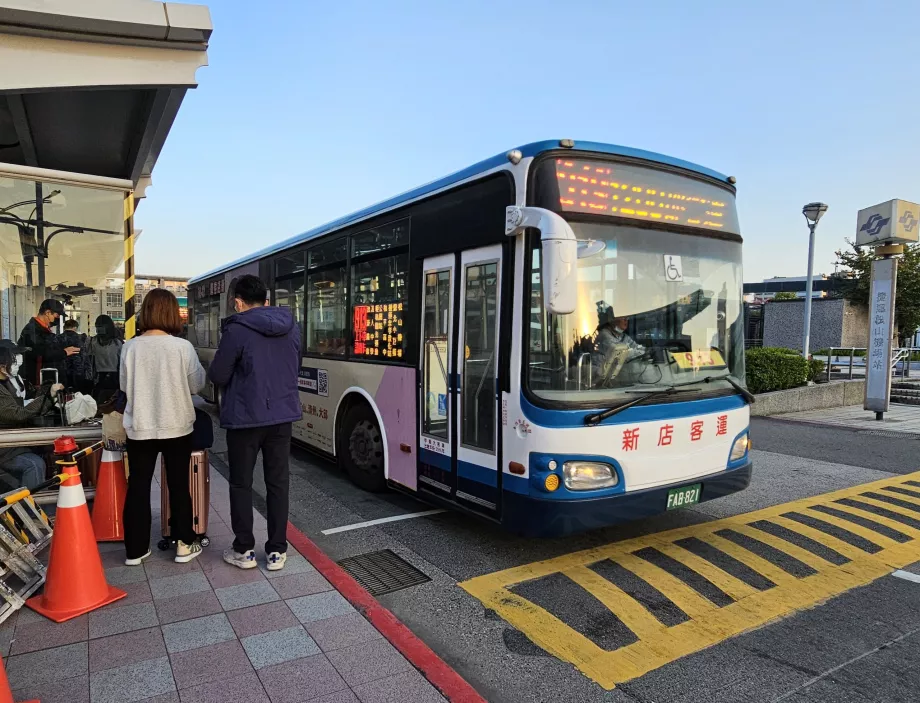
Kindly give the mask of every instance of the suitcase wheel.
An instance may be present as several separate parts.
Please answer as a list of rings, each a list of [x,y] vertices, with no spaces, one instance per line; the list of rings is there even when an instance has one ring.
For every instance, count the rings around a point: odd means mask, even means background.
[[[157,544],[158,549],[162,551],[168,550],[171,546],[171,541],[166,538],[162,538]]]
[[[210,538],[206,536],[202,536],[200,539],[200,543],[202,547],[207,547],[211,544]]]

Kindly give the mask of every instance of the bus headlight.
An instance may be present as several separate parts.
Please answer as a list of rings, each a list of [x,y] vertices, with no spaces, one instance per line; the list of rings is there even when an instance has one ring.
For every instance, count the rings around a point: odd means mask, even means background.
[[[612,466],[604,463],[584,461],[567,461],[563,465],[564,482],[567,489],[575,491],[592,490],[615,486],[618,482],[618,476]]]
[[[744,433],[743,435],[736,439],[732,447],[729,459],[729,461],[736,461],[744,458],[749,448],[749,437],[748,433]]]

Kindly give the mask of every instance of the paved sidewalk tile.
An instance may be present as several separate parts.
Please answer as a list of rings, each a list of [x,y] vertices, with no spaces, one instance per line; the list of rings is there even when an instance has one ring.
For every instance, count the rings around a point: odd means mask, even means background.
[[[16,626],[11,648],[11,654],[16,655],[70,644],[87,640],[88,634],[88,617],[84,615],[62,623],[58,623],[45,619],[41,621]]]
[[[337,692],[309,700],[309,703],[360,703],[359,699],[351,689],[345,689]]]
[[[299,622],[285,602],[279,601],[271,603],[239,609],[226,614],[238,637],[243,638],[262,633],[289,628],[298,624]]]
[[[209,581],[214,589],[218,589],[226,587],[263,581],[264,577],[258,568],[245,569],[241,569],[226,563],[221,560],[219,564],[202,564]]]
[[[307,623],[305,626],[307,631],[322,650],[326,652],[365,643],[382,638],[378,630],[372,625],[358,612]]]
[[[236,638],[232,628],[224,613],[169,624],[162,627],[167,650],[171,654],[219,643]]]
[[[181,575],[196,571],[200,572],[202,569],[198,562],[199,558],[187,563],[177,563],[171,558],[168,560],[155,560],[149,559],[145,562],[144,567],[148,579],[152,580]],[[169,551],[170,557],[174,557],[173,553]]]
[[[11,689],[17,689],[39,685],[86,674],[88,670],[88,655],[86,641],[54,648],[11,657],[5,662],[6,670]],[[55,666],[49,666],[49,662],[53,662]]]
[[[102,637],[155,626],[159,625],[154,604],[151,602],[119,607],[106,607],[100,610],[94,611],[89,614],[89,638],[95,638]]]
[[[328,652],[326,656],[346,682],[353,687],[357,686],[404,671],[411,670],[412,666],[391,644],[383,639]]]
[[[216,589],[215,593],[223,608],[228,611],[280,600],[279,596],[268,581],[262,580],[257,582]]]
[[[140,566],[119,566],[104,569],[108,585],[117,587],[126,584],[142,582],[147,579],[146,573],[144,568]]]
[[[89,669],[91,673],[102,670],[124,666],[151,659],[161,658],[167,654],[161,630],[157,627],[134,631],[93,640],[89,641]]]
[[[347,685],[327,659],[322,654],[267,667],[259,671],[259,677],[273,703],[298,703],[346,689]]]
[[[263,555],[259,555],[259,569],[267,578],[272,579],[279,578],[290,575],[304,573],[318,573],[308,560],[300,554],[289,548],[287,552],[287,559],[284,568],[278,571],[268,571]]]
[[[163,694],[144,699],[138,703],[181,703],[178,692],[172,692]]]
[[[181,697],[182,703],[271,703],[256,673],[248,673],[243,675],[206,684],[182,690]]]
[[[134,703],[147,700],[154,696],[171,693],[176,690],[168,657],[159,658],[90,674],[90,695],[92,703]]]
[[[392,703],[396,701],[400,703],[446,703],[445,698],[439,694],[435,688],[416,671],[412,671],[379,680],[363,685],[355,687],[354,691],[362,703]]]
[[[318,573],[303,573],[291,574],[271,579],[271,584],[283,600],[332,590],[332,587],[325,578]]]
[[[118,607],[153,601],[148,581],[122,585],[118,587],[127,593],[127,597],[117,601]]]
[[[13,691],[14,701],[25,701],[38,700],[42,703],[90,703],[89,692],[89,675],[84,675],[43,684],[19,689]]]
[[[296,627],[254,635],[240,640],[254,668],[258,670],[273,665],[318,654],[320,650],[314,641],[306,632],[302,626],[298,625]]]
[[[177,688],[181,690],[191,687],[210,683],[233,674],[244,674],[253,670],[241,643],[235,639],[225,642],[170,655],[171,664]]]
[[[198,570],[178,575],[174,575],[160,578],[151,578],[149,583],[151,592],[154,600],[159,601],[193,593],[211,590],[210,584],[202,571]]]
[[[303,623],[311,622],[349,613],[356,612],[349,602],[336,591],[332,591],[291,599],[286,601],[297,618]]]
[[[223,610],[213,591],[209,590],[160,601],[155,603],[156,609],[160,623],[165,625],[171,623],[219,613]]]

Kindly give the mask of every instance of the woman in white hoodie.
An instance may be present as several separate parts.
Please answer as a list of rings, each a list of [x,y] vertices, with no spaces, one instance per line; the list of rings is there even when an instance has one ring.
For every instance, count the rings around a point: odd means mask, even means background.
[[[166,289],[154,289],[145,296],[139,318],[142,334],[124,344],[120,362],[120,385],[127,397],[123,423],[126,433],[130,470],[124,516],[126,564],[130,566],[141,565],[151,552],[149,547],[151,527],[150,491],[157,458],[162,453],[169,494],[171,536],[177,540],[175,562],[189,562],[200,554],[201,548],[193,529],[191,499],[189,489],[189,465],[192,452],[192,433],[195,417],[192,395],[198,392],[205,384],[205,373],[190,342],[181,338],[182,325],[177,298]]]

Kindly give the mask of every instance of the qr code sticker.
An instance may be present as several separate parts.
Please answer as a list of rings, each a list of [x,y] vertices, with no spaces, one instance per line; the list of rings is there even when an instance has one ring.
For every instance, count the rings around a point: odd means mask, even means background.
[[[318,395],[323,396],[328,396],[328,378],[327,371],[322,369],[317,370],[318,386]]]

